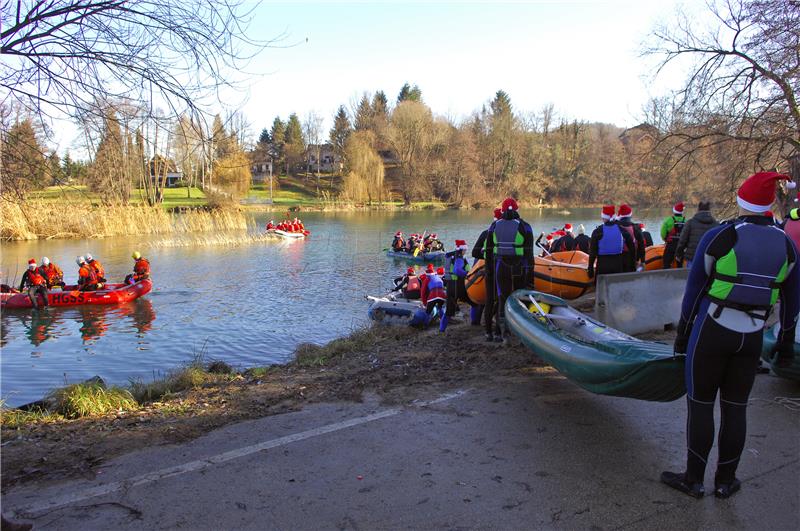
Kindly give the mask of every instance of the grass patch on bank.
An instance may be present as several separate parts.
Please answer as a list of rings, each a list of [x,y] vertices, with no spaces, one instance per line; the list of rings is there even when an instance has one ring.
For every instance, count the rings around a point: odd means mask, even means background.
[[[53,402],[55,411],[66,418],[71,419],[90,416],[102,415],[114,412],[129,411],[137,408],[138,404],[129,390],[114,386],[107,388],[101,382],[90,382],[86,383],[73,384],[55,391],[47,399]]]
[[[304,368],[324,366],[331,362],[342,358],[347,354],[365,349],[374,344],[378,338],[373,328],[364,328],[356,330],[348,336],[336,339],[324,345],[320,345],[309,343],[302,343],[296,348],[294,364]]]
[[[29,200],[37,202],[53,202],[57,203],[72,202],[89,202],[96,205],[101,205],[101,200],[99,194],[89,191],[87,187],[83,185],[73,186],[51,186],[41,190],[34,191],[29,194]],[[164,188],[163,193],[163,201],[159,206],[165,209],[171,209],[177,207],[197,207],[207,205],[207,198],[203,191],[196,187],[177,187],[175,188]],[[140,189],[134,189],[131,194],[131,204],[144,204],[144,192]]]

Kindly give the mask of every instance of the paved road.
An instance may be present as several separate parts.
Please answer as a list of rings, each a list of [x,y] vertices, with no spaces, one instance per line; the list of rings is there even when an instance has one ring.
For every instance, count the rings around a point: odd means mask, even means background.
[[[797,529],[800,521],[800,412],[775,403],[774,397],[800,396],[798,385],[769,376],[759,376],[749,414],[750,429],[740,473],[744,490],[729,501],[709,497],[697,502],[658,483],[661,470],[682,468],[685,408],[683,399],[666,405],[587,394],[554,373],[538,373],[452,392],[428,390],[428,402],[387,407],[369,399],[360,404],[322,404],[301,411],[232,425],[185,445],[153,448],[124,456],[104,466],[97,478],[41,487],[30,485],[10,491],[3,499],[3,513],[26,513],[40,529],[319,529],[433,528],[694,529]],[[708,471],[707,488],[711,489],[713,471]]]

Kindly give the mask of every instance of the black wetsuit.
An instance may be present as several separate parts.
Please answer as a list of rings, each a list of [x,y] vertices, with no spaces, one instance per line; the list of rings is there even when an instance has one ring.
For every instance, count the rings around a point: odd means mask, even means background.
[[[645,244],[645,248],[648,247],[653,246],[653,241],[651,233],[647,231],[642,230],[641,233]]]
[[[605,227],[613,228],[618,230],[622,236],[623,248],[625,244],[631,249],[635,245],[633,239],[628,232],[617,226],[615,222],[608,221],[594,230],[590,239],[589,266],[588,265],[590,276],[594,276],[604,274],[614,274],[623,272],[631,267],[628,263],[631,259],[631,255],[623,253],[622,249],[616,254],[600,254],[600,242],[604,235],[603,231]]]
[[[746,439],[746,408],[762,349],[764,320],[739,310],[712,306],[717,301],[709,293],[714,281],[714,272],[719,259],[727,255],[739,240],[736,224],[745,223],[766,226],[770,223],[764,216],[747,216],[708,231],[699,243],[690,271],[682,306],[681,318],[675,345],[676,352],[686,352],[686,377],[688,410],[687,437],[688,444],[686,478],[689,483],[702,483],[709,454],[714,442],[714,405],[719,391],[721,418],[719,440],[719,456],[715,478],[717,484],[732,484]],[[800,272],[797,265],[797,251],[787,237],[785,247],[777,236],[778,244],[767,248],[762,238],[748,249],[741,249],[736,256],[743,262],[741,255],[746,254],[749,265],[742,265],[754,276],[765,273],[752,264],[769,260],[773,255],[764,253],[785,253],[790,269],[784,281],[779,284],[781,329],[777,343],[792,355],[800,296]],[[763,233],[771,237],[768,243],[777,241],[775,234]],[[742,270],[736,278],[747,277]],[[713,269],[708,269],[707,263],[714,263]],[[764,311],[750,311],[764,315]]]
[[[503,213],[503,219],[493,222],[488,230],[486,251],[487,293],[487,306],[495,310],[486,314],[486,326],[487,338],[493,335],[492,320],[496,316],[494,335],[502,337],[504,322],[504,307],[506,300],[514,290],[532,287],[534,263],[533,252],[534,241],[532,228],[528,223],[521,219],[516,211],[510,210]],[[521,235],[521,243],[515,243],[516,239],[502,240],[503,236],[496,234],[505,227],[500,223],[517,222],[516,234]],[[495,247],[498,243],[500,248],[499,253],[495,255]],[[514,254],[506,254],[508,249],[513,248]],[[496,238],[502,241],[497,242]]]
[[[645,244],[641,230],[638,225],[633,223],[628,219],[623,219],[617,222],[619,226],[623,228],[626,232],[631,233],[635,243],[633,252],[631,247],[626,247],[623,258],[624,272],[631,272],[635,271],[635,266],[637,262],[641,263],[645,263]]]
[[[567,234],[559,238],[551,245],[550,250],[551,253],[556,252],[569,251],[573,251],[576,247],[576,243],[575,239],[571,234],[567,233]]]
[[[575,238],[576,248],[581,251],[588,254],[590,250],[590,237],[585,234],[578,234]]]

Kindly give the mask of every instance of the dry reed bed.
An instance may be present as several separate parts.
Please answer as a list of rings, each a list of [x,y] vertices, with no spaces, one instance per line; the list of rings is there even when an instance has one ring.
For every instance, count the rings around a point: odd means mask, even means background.
[[[31,202],[22,207],[18,204],[3,202],[0,224],[0,239],[7,241],[64,238],[94,238],[138,234],[165,234],[220,231],[244,230],[248,228],[247,218],[237,209],[194,210],[186,213],[170,213],[161,208],[138,205],[96,206],[86,202],[53,203],[49,202]]]
[[[151,248],[168,248],[187,247],[210,246],[226,246],[233,247],[268,242],[278,242],[283,243],[287,241],[275,236],[271,234],[261,233],[234,234],[228,233],[203,234],[202,235],[167,238],[151,242],[147,245]]]

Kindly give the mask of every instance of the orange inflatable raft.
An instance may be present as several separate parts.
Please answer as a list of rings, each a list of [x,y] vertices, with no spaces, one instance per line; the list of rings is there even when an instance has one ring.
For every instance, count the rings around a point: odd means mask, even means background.
[[[645,270],[649,271],[652,270],[658,270],[663,269],[663,264],[664,244],[651,246],[646,248],[645,263]]]
[[[588,255],[580,251],[556,252],[546,258],[540,257],[535,257],[534,277],[534,287],[538,291],[554,295],[566,299],[576,299],[594,288],[594,281],[588,277]],[[484,261],[478,260],[467,275],[465,282],[469,299],[476,304],[486,304],[486,291]]]

